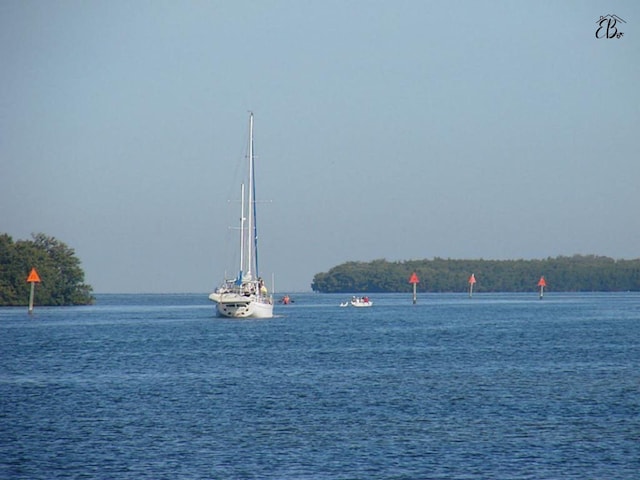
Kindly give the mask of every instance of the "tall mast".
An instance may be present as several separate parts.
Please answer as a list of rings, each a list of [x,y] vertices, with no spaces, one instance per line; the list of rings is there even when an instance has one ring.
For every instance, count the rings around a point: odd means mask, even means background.
[[[249,172],[248,213],[248,231],[249,235],[247,253],[247,263],[248,267],[247,272],[247,277],[250,281],[252,278],[253,252],[254,245],[253,240],[255,236],[254,231],[254,193],[253,164],[254,160],[253,147],[253,113],[250,111],[250,123],[249,146]]]

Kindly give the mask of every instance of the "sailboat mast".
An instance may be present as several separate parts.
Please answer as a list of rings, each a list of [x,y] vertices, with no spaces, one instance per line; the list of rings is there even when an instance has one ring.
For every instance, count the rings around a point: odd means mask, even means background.
[[[248,267],[247,272],[247,277],[252,280],[253,250],[254,246],[253,242],[254,236],[254,210],[253,173],[253,164],[254,160],[253,145],[253,113],[250,111],[250,123],[249,146],[249,175],[248,210],[248,222],[249,220],[248,229],[249,235],[247,253],[247,263]]]

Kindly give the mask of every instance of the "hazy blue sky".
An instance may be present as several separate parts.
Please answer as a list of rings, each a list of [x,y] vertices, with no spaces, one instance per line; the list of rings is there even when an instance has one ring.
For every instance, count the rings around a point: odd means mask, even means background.
[[[237,225],[238,169],[246,150],[249,110],[254,111],[258,185],[259,211],[261,274],[270,279],[273,272],[278,290],[309,290],[313,275],[348,260],[446,258],[542,258],[580,253],[625,258],[640,258],[640,2],[630,1],[268,1],[72,1],[0,1],[0,230],[19,240],[41,231],[74,247],[95,292],[209,292],[227,272],[235,271],[236,232],[227,227]],[[622,38],[596,39],[597,19],[611,13],[627,21],[616,26]]]

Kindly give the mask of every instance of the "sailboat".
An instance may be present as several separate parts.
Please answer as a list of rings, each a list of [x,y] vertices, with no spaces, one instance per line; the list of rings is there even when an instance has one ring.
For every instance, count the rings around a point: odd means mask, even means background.
[[[255,180],[253,142],[253,113],[250,111],[250,116],[248,164],[248,190],[242,183],[241,191],[240,244],[240,260],[239,271],[236,278],[225,280],[208,298],[216,304],[217,314],[222,317],[241,318],[273,318],[273,298],[269,293],[262,278],[258,274],[257,236],[256,221]]]

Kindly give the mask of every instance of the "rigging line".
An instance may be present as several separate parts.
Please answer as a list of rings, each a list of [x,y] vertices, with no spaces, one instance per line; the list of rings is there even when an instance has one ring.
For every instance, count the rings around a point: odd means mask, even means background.
[[[252,177],[253,195],[253,203],[254,201],[253,210],[253,226],[254,228],[253,235],[255,258],[255,269],[256,277],[260,277],[260,271],[258,265],[258,234],[257,229],[256,202],[256,195],[255,172],[255,164],[252,170],[253,179]],[[254,154],[254,160],[255,158],[255,152]]]

